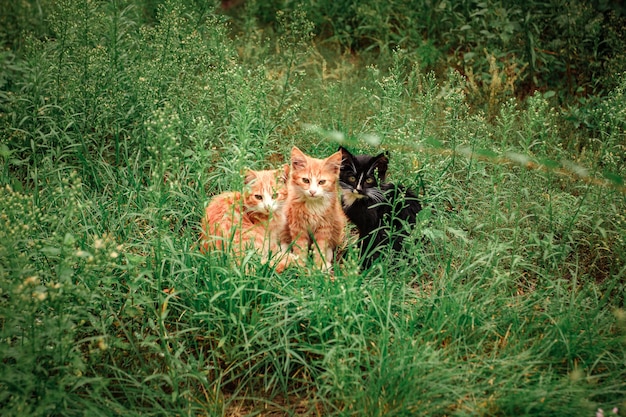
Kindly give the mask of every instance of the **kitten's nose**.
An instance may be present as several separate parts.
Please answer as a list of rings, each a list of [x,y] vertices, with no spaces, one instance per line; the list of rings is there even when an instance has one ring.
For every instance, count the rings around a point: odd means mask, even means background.
[[[315,196],[316,194],[316,190],[311,189],[310,191],[309,189],[309,192],[311,196]]]

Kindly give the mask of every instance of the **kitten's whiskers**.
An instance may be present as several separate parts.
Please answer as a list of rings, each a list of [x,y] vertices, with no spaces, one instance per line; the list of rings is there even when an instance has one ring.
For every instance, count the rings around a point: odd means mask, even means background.
[[[381,203],[386,201],[386,199],[383,193],[380,189],[376,188],[372,188],[367,191],[367,197],[368,197],[375,203],[373,204]]]

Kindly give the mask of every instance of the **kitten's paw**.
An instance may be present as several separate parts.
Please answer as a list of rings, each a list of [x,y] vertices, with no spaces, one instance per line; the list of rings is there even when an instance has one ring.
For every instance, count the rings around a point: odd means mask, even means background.
[[[274,265],[275,271],[279,273],[283,272],[287,268],[292,266],[301,265],[302,263],[298,255],[295,255],[291,253],[287,253],[282,255],[278,262]]]
[[[274,268],[277,273],[282,273],[285,269],[287,266],[286,262],[283,261],[285,260],[282,260],[275,264]]]
[[[327,262],[326,260],[322,259],[318,259],[316,263],[317,269],[318,267],[320,271],[327,273],[332,276],[334,276],[333,266],[332,262]]]

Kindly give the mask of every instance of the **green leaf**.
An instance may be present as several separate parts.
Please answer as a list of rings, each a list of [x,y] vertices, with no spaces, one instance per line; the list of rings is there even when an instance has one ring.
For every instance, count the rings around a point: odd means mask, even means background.
[[[2,144],[0,147],[0,157],[7,158],[11,155],[12,152],[11,151],[6,144]]]
[[[426,145],[430,146],[430,147],[439,149],[444,147],[444,145],[439,141],[438,140],[431,136],[424,139],[423,143]]]
[[[75,240],[74,236],[70,233],[66,233],[64,237],[64,241],[63,242],[64,246],[73,246],[75,242]]]
[[[469,241],[468,240],[466,231],[455,228],[449,227],[447,227],[446,230],[449,233],[465,242]]]
[[[474,154],[478,156],[487,158],[492,159],[498,158],[498,154],[496,152],[486,149],[477,149],[479,150],[474,150]]]
[[[61,253],[61,249],[56,247],[52,247],[48,246],[49,247],[43,247],[41,250],[42,253],[49,256],[57,256]]]
[[[602,173],[604,177],[605,178],[614,184],[619,186],[623,186],[624,184],[624,178],[616,174],[606,171]]]
[[[552,90],[550,90],[543,93],[543,98],[547,99],[555,96],[556,94],[556,92]]]
[[[539,159],[539,163],[544,166],[550,169],[556,169],[560,167],[560,164],[557,162],[553,160],[546,158],[541,158],[543,159]]]
[[[468,52],[463,55],[463,58],[466,63],[467,62],[475,58],[476,57],[476,53],[472,52]]]

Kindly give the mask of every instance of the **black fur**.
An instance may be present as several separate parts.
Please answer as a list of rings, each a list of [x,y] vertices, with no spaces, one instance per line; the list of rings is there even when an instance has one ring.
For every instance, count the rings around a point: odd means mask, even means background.
[[[422,209],[421,205],[416,194],[402,186],[385,182],[389,158],[387,153],[382,153],[376,156],[362,155],[352,155],[346,148],[340,147],[343,156],[340,174],[340,185],[342,189],[342,205],[345,213],[351,222],[355,224],[359,232],[362,266],[368,268],[379,257],[386,246],[391,245],[395,251],[401,250],[404,238],[410,233],[410,229],[416,222],[417,213]]]

